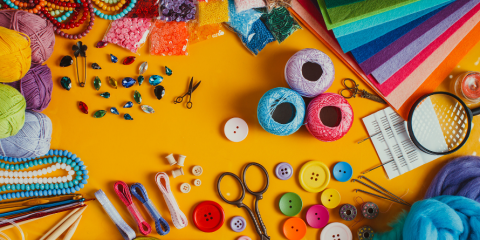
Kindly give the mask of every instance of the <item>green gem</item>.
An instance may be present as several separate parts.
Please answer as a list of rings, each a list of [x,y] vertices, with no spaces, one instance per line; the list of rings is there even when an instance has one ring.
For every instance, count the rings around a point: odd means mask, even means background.
[[[142,100],[141,94],[137,91],[135,91],[134,93],[134,97],[133,95],[135,101],[139,104],[141,104]]]
[[[94,80],[94,86],[97,91],[100,89],[101,85],[101,81],[99,77],[97,75]]]
[[[62,87],[67,90],[70,90],[72,86],[71,84],[71,80],[70,78],[65,76],[66,77],[62,77],[61,82]]]
[[[110,93],[108,92],[103,92],[105,93],[101,93],[100,96],[108,99],[109,97],[110,99]]]
[[[165,69],[166,75],[171,76],[173,72],[171,69],[166,66],[165,65]]]
[[[96,118],[101,118],[105,116],[106,112],[105,110],[100,110],[96,112],[95,111],[94,116]]]
[[[141,86],[145,79],[144,76],[141,75],[137,78],[139,86]]]

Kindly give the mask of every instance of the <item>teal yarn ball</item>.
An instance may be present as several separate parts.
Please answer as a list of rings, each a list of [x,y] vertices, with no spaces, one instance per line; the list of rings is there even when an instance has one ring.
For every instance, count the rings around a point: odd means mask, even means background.
[[[265,93],[260,100],[257,110],[257,115],[260,125],[268,132],[280,136],[286,136],[294,133],[304,124],[305,112],[305,103],[301,95],[294,91],[286,88],[279,87],[270,90]],[[280,123],[274,120],[273,114],[277,107],[283,103],[290,103],[294,108],[295,112],[291,119],[286,123]]]
[[[0,84],[0,139],[9,137],[17,134],[19,130],[23,127],[25,119],[26,100],[19,91],[12,87],[4,84]]]

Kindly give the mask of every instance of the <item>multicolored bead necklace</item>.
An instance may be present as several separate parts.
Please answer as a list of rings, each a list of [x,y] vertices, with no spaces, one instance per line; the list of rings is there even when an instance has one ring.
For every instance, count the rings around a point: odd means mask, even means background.
[[[121,10],[120,12],[114,15],[110,15],[106,14],[103,13],[99,10],[95,8],[94,11],[97,16],[104,19],[109,20],[116,20],[123,17],[129,13],[135,6],[137,2],[137,0],[130,0],[130,2],[127,7],[125,7],[122,11],[121,8],[125,6],[122,0],[118,5],[111,7],[108,7],[108,6],[104,4],[99,2],[98,5],[102,4],[102,9],[104,10],[108,10],[106,9],[110,8],[111,11],[116,10]],[[118,7],[120,6],[120,3],[122,7]]]

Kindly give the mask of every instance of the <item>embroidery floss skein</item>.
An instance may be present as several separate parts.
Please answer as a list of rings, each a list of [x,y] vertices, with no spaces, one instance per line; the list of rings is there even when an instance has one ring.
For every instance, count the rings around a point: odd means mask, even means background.
[[[30,45],[30,38],[26,34],[18,32],[0,26],[0,82],[11,82],[19,80],[27,73],[30,68],[31,64],[31,57],[32,51]]]
[[[18,133],[23,126],[25,121],[25,114],[26,102],[24,97],[14,88],[8,85],[0,84],[0,139],[9,137],[14,135]]]
[[[311,48],[306,48],[294,54],[288,61],[285,68],[285,79],[290,87],[305,97],[313,98],[326,91],[333,83],[335,71],[333,63],[329,56],[319,50]]]
[[[352,125],[354,116],[353,109],[345,98],[335,93],[325,93],[319,95],[310,102],[308,106],[305,123],[308,130],[314,137],[321,141],[328,142],[335,141],[343,137],[350,129]],[[335,127],[326,126],[322,121],[320,117],[321,110],[326,107],[334,107],[334,108],[339,116],[339,120]]]
[[[34,65],[29,71],[21,80],[9,83],[5,83],[11,86],[18,90],[25,97],[26,103],[26,109],[35,111],[40,112],[47,108],[51,100],[53,85],[52,76],[50,68],[46,65]]]

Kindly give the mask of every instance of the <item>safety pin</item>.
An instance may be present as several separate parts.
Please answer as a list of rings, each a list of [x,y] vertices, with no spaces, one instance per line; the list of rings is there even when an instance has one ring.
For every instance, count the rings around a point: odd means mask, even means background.
[[[80,41],[78,41],[74,46],[73,44],[72,49],[74,52],[75,59],[76,65],[77,80],[80,86],[83,87],[84,87],[86,82],[87,76],[87,66],[86,55],[86,51],[88,47],[85,45]],[[83,82],[81,81],[80,80],[78,62],[78,56],[80,56],[84,58],[84,78]]]

